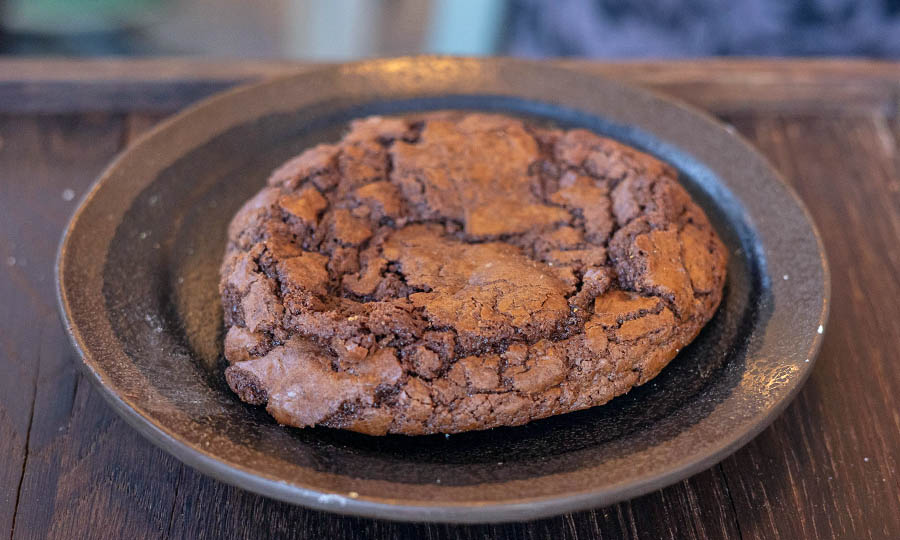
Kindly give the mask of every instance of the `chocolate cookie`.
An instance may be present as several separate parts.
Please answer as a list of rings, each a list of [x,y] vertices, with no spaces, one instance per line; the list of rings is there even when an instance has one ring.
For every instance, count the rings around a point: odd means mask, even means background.
[[[340,143],[319,145],[290,160],[273,173],[266,188],[245,204],[231,222],[220,287],[225,310],[227,382],[243,401],[264,406],[279,423],[295,426],[325,425],[371,434],[449,433],[509,425],[599,405],[654,377],[701,330],[721,301],[727,253],[705,215],[676,180],[676,171],[653,157],[587,131],[538,128],[505,116],[443,112],[408,118],[368,118],[354,122]]]

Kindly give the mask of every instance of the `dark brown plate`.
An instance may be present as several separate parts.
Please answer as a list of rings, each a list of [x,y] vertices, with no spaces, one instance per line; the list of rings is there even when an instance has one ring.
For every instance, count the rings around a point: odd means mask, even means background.
[[[199,104],[159,126],[113,162],[88,194],[67,228],[58,256],[58,287],[62,314],[87,372],[116,410],[144,435],[188,464],[219,479],[271,497],[325,510],[394,519],[466,522],[517,520],[612,503],[674,483],[717,462],[752,438],[780,413],[807,378],[821,340],[828,309],[829,277],[822,245],[803,205],[759,154],[719,123],[694,110],[602,78],[528,61],[413,58],[372,61],[327,68],[235,90]],[[241,203],[260,188],[271,168],[311,144],[338,139],[348,120],[360,116],[446,108],[500,111],[560,125],[585,127],[635,145],[675,165],[689,190],[710,216],[731,252],[725,300],[713,320],[658,378],[603,407],[539,421],[526,426],[443,437],[372,437],[322,428],[300,430],[280,427],[262,410],[240,403],[224,384],[221,370],[222,316],[216,287],[227,222]]]

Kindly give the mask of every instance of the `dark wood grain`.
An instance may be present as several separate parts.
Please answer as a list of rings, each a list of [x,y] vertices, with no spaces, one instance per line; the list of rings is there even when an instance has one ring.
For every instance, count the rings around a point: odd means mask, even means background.
[[[27,500],[32,482],[45,480],[31,475],[55,441],[66,438],[66,428],[70,418],[76,381],[71,352],[57,315],[53,269],[56,248],[60,233],[77,202],[97,174],[119,148],[120,118],[100,114],[64,118],[0,117],[0,169],[4,178],[0,184],[0,254],[3,263],[0,267],[0,339],[3,359],[0,366],[0,481],[4,496],[0,501],[0,524],[21,529],[23,513],[14,513],[16,506]],[[34,509],[46,513],[48,507]]]
[[[31,429],[26,440],[26,456],[18,493],[19,505],[11,538],[68,538],[74,530],[89,537],[158,537],[168,527],[174,495],[169,489],[182,464],[146,444],[112,412],[97,392],[75,372],[72,352],[56,314],[52,267],[58,237],[77,201],[100,171],[123,145],[128,127],[125,117],[114,115],[82,115],[58,117],[4,117],[2,132],[12,134],[21,144],[0,154],[11,163],[3,171],[11,176],[9,201],[17,201],[15,223],[46,228],[28,246],[29,255],[43,258],[42,265],[21,274],[36,292],[35,300],[45,313],[41,320],[41,338],[33,342],[41,348],[36,363]],[[98,510],[110,518],[98,521],[90,519]],[[20,313],[22,324],[30,324],[28,316]],[[27,336],[13,335],[18,342]],[[132,463],[145,464],[138,469]]]
[[[603,63],[580,60],[558,60],[558,64],[640,85],[673,96],[717,114],[730,114],[751,109],[758,112],[769,112],[895,115],[900,88],[900,64],[871,61],[808,60],[789,62],[746,59],[663,62],[658,61]],[[293,61],[218,61],[187,59],[97,60],[13,60],[0,60],[0,112],[67,113],[90,111],[118,112],[145,111],[171,112],[211,94],[238,84],[315,68],[316,64]]]
[[[259,497],[212,480],[186,467],[178,483],[178,496],[170,532],[172,538],[222,538],[237,530],[244,530],[247,523],[280,537],[315,538],[451,538],[470,539],[493,538],[558,538],[562,539],[591,538],[660,538],[697,539],[738,538],[737,526],[725,493],[721,491],[722,482],[719,470],[715,468],[669,488],[625,503],[606,508],[526,523],[495,525],[461,526],[397,523],[360,518],[343,517],[304,509]],[[228,507],[228,513],[214,510]]]
[[[618,505],[527,523],[475,526],[394,523],[316,512],[267,499],[204,477],[153,446],[122,422],[74,369],[74,359],[56,315],[51,269],[58,236],[78,199],[112,155],[172,110],[213,89],[302,67],[292,63],[203,64],[195,61],[149,61],[135,62],[0,62],[0,110],[70,111],[63,115],[8,114],[0,117],[0,359],[0,531],[8,529],[11,538],[217,538],[240,537],[339,538],[900,538],[900,375],[895,357],[900,337],[900,248],[900,122],[896,114],[900,73],[897,64],[844,62],[701,62],[625,64],[577,64],[577,68],[616,76],[689,98],[723,116],[763,151],[798,190],[821,228],[833,271],[833,299],[830,326],[814,373],[797,399],[771,427],[723,463],[676,485]],[[27,102],[10,105],[4,98],[15,86]],[[82,93],[68,101],[60,87]],[[105,109],[97,96],[110,99]],[[93,94],[103,84],[109,91]]]
[[[900,341],[900,311],[892,299],[900,298],[900,193],[896,166],[897,144],[885,119],[881,116],[776,118],[756,116],[733,120],[740,130],[750,137],[788,178],[808,205],[821,230],[832,267],[833,293],[830,324],[816,368],[796,403],[746,449],[722,463],[732,490],[744,538],[887,538],[900,536],[900,398],[900,372],[897,368],[895,348]],[[785,513],[792,513],[796,519],[783,520]]]

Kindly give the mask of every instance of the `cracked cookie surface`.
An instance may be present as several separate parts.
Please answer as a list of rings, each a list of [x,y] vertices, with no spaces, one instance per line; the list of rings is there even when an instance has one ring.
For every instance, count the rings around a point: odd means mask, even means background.
[[[721,301],[727,252],[704,214],[677,181],[677,174],[669,165],[629,147],[587,131],[541,128],[501,115],[440,112],[408,117],[371,117],[353,122],[341,142],[313,147],[273,171],[267,186],[241,208],[230,225],[220,284],[226,327],[226,382],[243,401],[262,406],[280,423],[299,427],[323,425],[376,435],[450,433],[509,425],[599,405],[654,377],[706,325]]]

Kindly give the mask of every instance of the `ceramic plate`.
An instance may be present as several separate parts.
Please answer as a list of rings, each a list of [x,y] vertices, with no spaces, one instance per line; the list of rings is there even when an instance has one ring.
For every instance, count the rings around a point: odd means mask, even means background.
[[[193,107],[160,125],[121,155],[92,187],[68,226],[58,256],[58,290],[63,317],[86,372],[116,410],[149,439],[188,464],[216,478],[266,496],[329,511],[394,519],[469,522],[520,520],[613,503],[674,483],[714,464],[752,438],[782,411],[808,376],[820,344],[828,310],[829,276],[822,246],[807,210],[768,163],[731,130],[693,109],[616,82],[543,63],[498,59],[405,58],[372,61],[329,67],[230,91]],[[221,358],[223,329],[217,282],[228,222],[241,203],[261,188],[273,167],[312,144],[337,140],[352,118],[434,109],[457,109],[502,112],[564,127],[583,127],[636,146],[676,166],[682,182],[708,214],[731,252],[724,301],[708,327],[656,379],[601,407],[534,422],[530,425],[443,437],[368,436],[322,428],[300,430],[278,426],[263,410],[241,403],[225,385]]]

